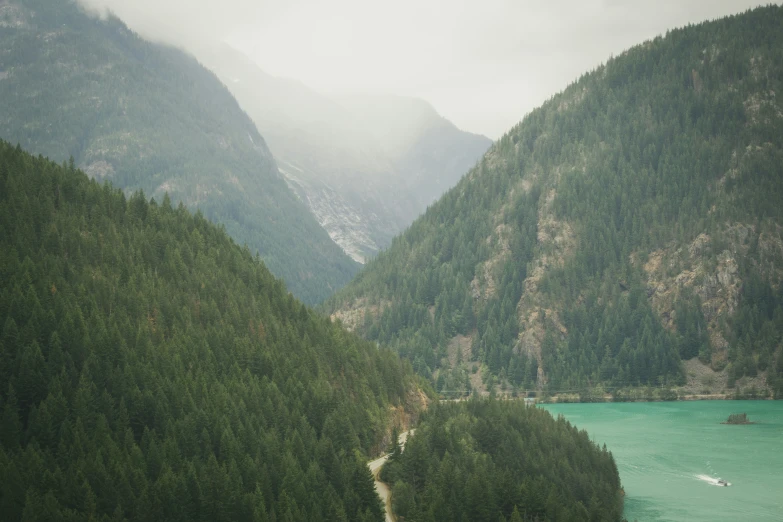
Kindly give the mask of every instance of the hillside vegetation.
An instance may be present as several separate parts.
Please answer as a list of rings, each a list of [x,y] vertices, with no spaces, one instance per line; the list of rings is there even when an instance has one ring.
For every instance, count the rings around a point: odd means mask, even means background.
[[[60,162],[73,158],[76,165],[97,180],[109,180],[129,194],[139,189],[161,201],[165,193],[193,209],[199,208],[208,219],[223,224],[234,239],[259,252],[272,273],[284,279],[289,289],[307,303],[320,302],[352,278],[359,266],[334,244],[305,206],[287,186],[262,136],[219,79],[183,51],[143,41],[114,17],[103,20],[86,15],[73,0],[0,0],[0,137]]]
[[[676,385],[688,379],[680,361],[695,358],[726,375],[729,388],[750,380],[783,395],[781,339],[783,332],[783,109],[783,7],[772,6],[674,31],[631,49],[578,80],[530,114],[492,147],[483,160],[327,305],[328,311],[368,338],[389,344],[411,360],[417,372],[431,377],[443,394],[462,393],[478,387],[472,373],[481,365],[485,385],[554,391]]]
[[[352,335],[299,303],[247,248],[242,248],[202,216],[172,205],[169,198],[148,201],[139,191],[128,198],[118,189],[89,180],[84,173],[0,143],[0,501],[3,520],[196,520],[215,521],[332,520],[355,521],[382,520],[382,512],[364,456],[383,446],[389,424],[417,412],[425,401],[409,364],[390,351]]]
[[[611,453],[590,441],[587,433],[572,426],[561,416],[556,420],[546,411],[515,401],[472,400],[467,402],[442,404],[428,410],[402,453],[392,455],[382,471],[382,478],[392,485],[393,508],[400,520],[415,521],[517,522],[542,520],[563,521],[619,521],[622,515],[623,502],[618,471]]]

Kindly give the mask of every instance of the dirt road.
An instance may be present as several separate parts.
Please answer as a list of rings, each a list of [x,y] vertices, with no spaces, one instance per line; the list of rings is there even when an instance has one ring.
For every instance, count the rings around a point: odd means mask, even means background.
[[[384,505],[385,517],[385,522],[395,522],[392,514],[390,500],[391,496],[389,486],[378,479],[378,476],[383,465],[390,456],[387,454],[368,463],[368,466],[375,480],[374,484],[376,490]],[[409,435],[413,434],[415,430],[410,430],[399,435],[398,440],[404,450],[405,443]]]

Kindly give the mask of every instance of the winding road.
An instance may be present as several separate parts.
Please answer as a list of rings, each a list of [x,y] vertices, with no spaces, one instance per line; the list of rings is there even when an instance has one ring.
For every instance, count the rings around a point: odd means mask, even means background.
[[[387,460],[390,455],[387,454],[368,463],[368,466],[374,478],[374,482],[375,488],[384,505],[385,517],[385,522],[394,522],[390,504],[391,497],[388,485],[380,481],[378,476],[383,465]],[[405,443],[409,435],[413,435],[415,428],[399,435],[398,440],[401,446],[404,451]]]

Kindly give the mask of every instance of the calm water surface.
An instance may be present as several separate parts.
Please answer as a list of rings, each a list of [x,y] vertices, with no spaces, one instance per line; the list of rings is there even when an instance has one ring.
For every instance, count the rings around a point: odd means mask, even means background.
[[[783,401],[694,401],[690,402],[580,404],[540,405],[556,416],[560,414],[579,428],[587,430],[593,440],[611,450],[615,458],[626,495],[624,516],[630,521],[783,521]],[[721,425],[731,413],[746,412],[754,425]],[[732,486],[722,487],[715,485],[718,478],[726,479]]]

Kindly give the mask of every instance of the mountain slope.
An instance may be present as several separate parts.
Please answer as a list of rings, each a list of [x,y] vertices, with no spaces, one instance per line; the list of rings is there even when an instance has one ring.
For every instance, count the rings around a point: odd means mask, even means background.
[[[779,99],[783,88],[783,8],[773,6],[675,31],[633,48],[586,75],[532,113],[493,146],[480,163],[327,306],[333,314],[371,339],[391,343],[444,392],[461,392],[481,385],[469,371],[481,364],[484,384],[575,391],[600,384],[611,389],[633,386],[676,384],[709,387],[711,383],[694,383],[680,360],[710,366],[729,387],[736,385],[748,392],[770,388],[782,394],[783,274],[783,113]]]
[[[165,193],[192,208],[200,208],[208,218],[222,224],[234,238],[259,251],[272,272],[285,280],[290,290],[309,303],[319,302],[350,279],[358,267],[329,238],[287,186],[262,136],[218,79],[185,53],[141,40],[116,19],[101,20],[90,18],[69,0],[5,0],[0,3],[0,118],[0,137],[61,162],[71,158],[91,176],[129,190],[142,189],[160,201]]]
[[[0,141],[0,413],[0,509],[5,520],[383,520],[382,511],[363,455],[383,447],[388,425],[420,410],[422,400],[412,368],[391,352],[348,333],[295,300],[257,258],[200,215],[172,206],[167,196],[159,204],[88,179],[83,173],[31,155]]]
[[[227,46],[200,49],[196,53],[224,82],[251,116],[268,143],[289,183],[335,241],[356,260],[362,262],[390,244],[391,238],[410,224],[431,203],[458,180],[490,146],[490,139],[461,131],[439,115],[426,102],[409,98],[389,96],[344,96],[333,99],[319,94],[296,81],[270,76],[259,69],[251,60]]]

